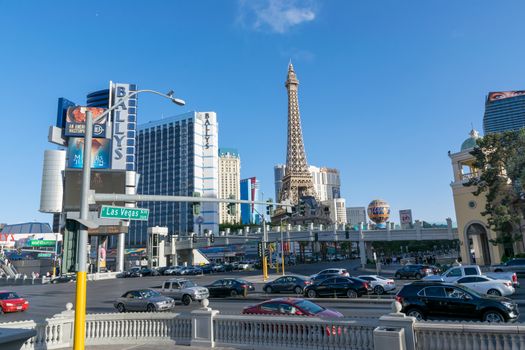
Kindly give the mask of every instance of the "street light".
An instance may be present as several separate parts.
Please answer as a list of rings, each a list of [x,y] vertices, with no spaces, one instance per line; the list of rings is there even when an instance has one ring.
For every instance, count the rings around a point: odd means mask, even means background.
[[[86,267],[87,263],[88,224],[89,206],[88,199],[90,188],[92,135],[93,121],[91,111],[86,111],[83,161],[82,184],[80,206],[79,232],[77,240],[77,245],[78,249],[77,260],[76,297],[75,313],[74,336],[74,350],[84,350],[85,336],[86,291],[87,275]],[[185,101],[174,97],[174,93],[172,89],[166,94],[161,93],[154,90],[145,89],[130,92],[115,103],[102,114],[99,118],[103,118],[115,109],[135,95],[145,92],[152,93],[164,97],[181,106],[185,105]]]

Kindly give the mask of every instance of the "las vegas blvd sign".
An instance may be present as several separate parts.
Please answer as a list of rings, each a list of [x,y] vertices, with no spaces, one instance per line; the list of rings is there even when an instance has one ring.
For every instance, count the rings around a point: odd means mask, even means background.
[[[103,205],[100,211],[99,218],[118,219],[139,220],[143,221],[147,221],[149,216],[149,209],[138,208],[120,207],[113,206]]]

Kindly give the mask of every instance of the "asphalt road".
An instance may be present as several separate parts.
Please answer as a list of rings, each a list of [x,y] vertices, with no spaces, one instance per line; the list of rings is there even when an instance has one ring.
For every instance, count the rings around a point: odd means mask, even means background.
[[[6,322],[22,320],[29,320],[42,321],[64,310],[66,303],[75,301],[75,283],[64,283],[62,284],[55,284],[2,287],[2,289],[15,291],[30,301],[30,308],[25,312],[13,313],[0,315],[0,322]],[[104,280],[88,282],[87,293],[87,313],[107,313],[116,312],[113,305],[114,300],[128,290],[142,288],[159,288],[168,277],[164,276],[150,277]],[[199,285],[205,285],[223,277],[241,277],[255,283],[256,291],[246,300],[240,299],[210,299],[210,307],[218,310],[223,314],[240,314],[243,307],[274,297],[285,296],[277,294],[269,296],[262,292],[263,281],[259,271],[237,271],[229,273],[189,277]],[[356,304],[348,302],[348,299],[331,300],[319,298],[316,302],[327,308],[338,310],[347,317],[378,317],[390,312],[390,305],[369,303]],[[288,268],[286,272],[305,275],[310,275],[328,267],[343,267],[349,270],[351,275],[366,274],[362,271],[356,270],[359,265],[359,260],[332,262],[300,265]],[[201,306],[198,302],[187,306],[177,304],[174,311],[179,312],[188,312]],[[525,279],[522,280],[523,287],[518,290],[512,299],[523,300],[525,308]],[[412,282],[409,280],[396,281],[397,291],[402,285]],[[525,323],[525,313],[521,314],[519,321]],[[381,297],[382,298],[392,298],[395,292]],[[272,271],[274,277],[279,277]],[[382,275],[389,276],[388,272]],[[378,298],[376,295],[369,298]]]

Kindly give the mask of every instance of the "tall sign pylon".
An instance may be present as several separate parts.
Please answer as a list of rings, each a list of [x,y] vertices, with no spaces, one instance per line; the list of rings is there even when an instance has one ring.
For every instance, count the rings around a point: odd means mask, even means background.
[[[313,183],[312,177],[309,171],[304,147],[299,109],[298,96],[298,88],[299,82],[296,76],[292,63],[290,61],[289,65],[287,79],[285,83],[288,94],[288,124],[287,157],[285,173],[282,181],[282,185],[280,193],[280,202],[288,202],[293,205],[298,205],[300,197],[307,196],[312,196],[317,198]]]

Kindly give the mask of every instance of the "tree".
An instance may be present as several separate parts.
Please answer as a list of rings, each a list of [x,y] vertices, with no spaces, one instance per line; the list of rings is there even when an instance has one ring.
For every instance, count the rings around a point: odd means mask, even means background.
[[[524,217],[525,191],[523,185],[525,181],[525,129],[520,130],[489,134],[477,140],[477,145],[471,153],[475,158],[475,168],[480,170],[478,177],[471,178],[465,185],[477,187],[474,193],[475,196],[486,195],[486,208],[481,214],[487,217],[488,227],[497,233],[497,238],[489,241],[493,244],[509,245],[522,239],[521,228],[521,222]]]

